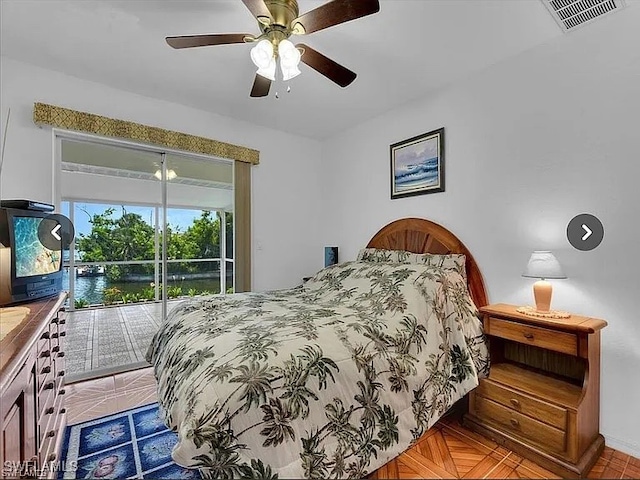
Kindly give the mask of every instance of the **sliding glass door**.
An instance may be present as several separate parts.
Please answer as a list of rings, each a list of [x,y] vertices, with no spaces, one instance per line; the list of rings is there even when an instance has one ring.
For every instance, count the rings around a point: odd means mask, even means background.
[[[175,155],[166,156],[167,176],[167,277],[168,293],[191,296],[207,293],[233,292],[233,165],[229,162]]]
[[[144,355],[151,339],[163,319],[178,300],[193,296],[233,291],[233,164],[227,161],[154,150],[143,146],[64,136],[59,138],[61,202],[61,212],[73,220],[76,230],[76,239],[65,256],[65,287],[70,291],[69,348],[69,372],[72,380],[133,368],[144,364]]]

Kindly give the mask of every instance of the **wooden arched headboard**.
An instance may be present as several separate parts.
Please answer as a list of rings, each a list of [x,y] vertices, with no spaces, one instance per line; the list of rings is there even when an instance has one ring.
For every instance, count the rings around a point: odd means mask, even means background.
[[[463,243],[451,232],[442,226],[428,220],[416,218],[405,218],[390,223],[377,232],[367,245],[367,248],[373,248],[408,251],[414,253],[453,254],[454,253],[466,255],[466,269],[469,291],[474,302],[478,308],[488,304],[484,282],[480,271],[472,255]]]

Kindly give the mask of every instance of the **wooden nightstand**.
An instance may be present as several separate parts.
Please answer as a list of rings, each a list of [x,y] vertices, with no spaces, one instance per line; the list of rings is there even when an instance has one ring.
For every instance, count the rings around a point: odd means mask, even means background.
[[[548,469],[565,477],[584,477],[595,462],[604,448],[604,440],[599,431],[600,365],[600,330],[608,324],[603,320],[575,315],[567,319],[550,319],[526,316],[517,312],[514,305],[496,304],[480,308],[486,335],[490,343],[491,366],[489,377],[480,381],[480,385],[470,394],[469,411],[464,418],[465,426],[489,437]]]

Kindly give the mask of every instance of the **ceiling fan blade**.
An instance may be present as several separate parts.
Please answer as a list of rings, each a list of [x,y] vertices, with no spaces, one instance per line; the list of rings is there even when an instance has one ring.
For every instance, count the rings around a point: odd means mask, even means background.
[[[380,10],[379,0],[334,0],[328,3],[306,13],[296,19],[291,23],[294,27],[298,23],[302,25],[304,33],[308,34],[336,25],[343,23],[376,13]]]
[[[268,96],[272,81],[266,78],[261,75],[256,74],[256,75],[250,96],[253,97],[264,97]]]
[[[244,4],[249,10],[253,16],[260,20],[261,18],[272,19],[271,13],[266,5],[263,0],[242,0]]]
[[[253,35],[249,34],[239,34],[208,34],[198,35],[178,36],[166,37],[166,41],[172,48],[179,49],[197,47],[218,45],[231,44],[245,43],[245,38],[253,38]]]
[[[357,76],[357,74],[304,44],[298,44],[295,48],[302,48],[304,52],[301,57],[301,61],[343,88],[351,84]]]

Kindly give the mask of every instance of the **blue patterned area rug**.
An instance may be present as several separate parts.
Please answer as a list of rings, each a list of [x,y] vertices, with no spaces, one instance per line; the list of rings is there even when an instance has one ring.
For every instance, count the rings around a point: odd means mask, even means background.
[[[174,463],[171,457],[172,448],[177,442],[177,434],[168,430],[158,415],[158,404],[156,403],[67,427],[63,447],[62,456],[67,471],[60,474],[59,478],[112,479],[142,478],[147,479],[200,479],[198,470],[184,468]],[[71,471],[70,465],[76,467],[75,471]]]

